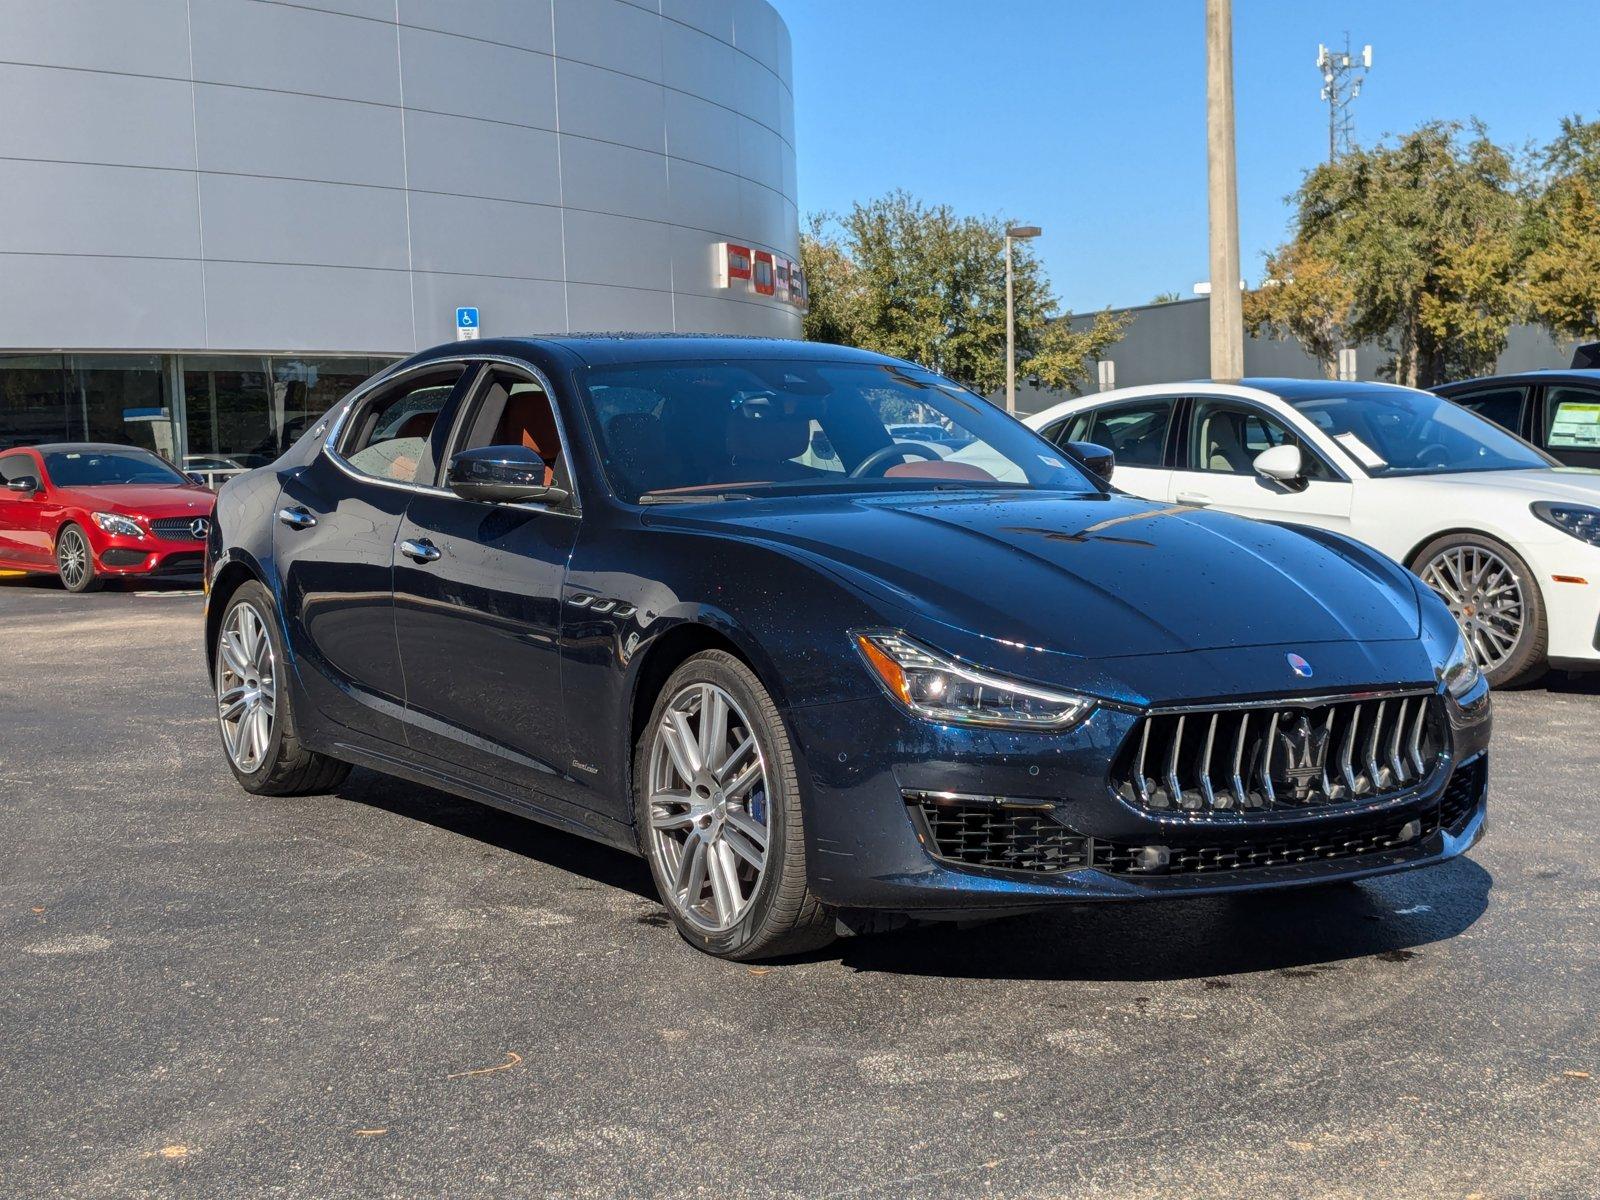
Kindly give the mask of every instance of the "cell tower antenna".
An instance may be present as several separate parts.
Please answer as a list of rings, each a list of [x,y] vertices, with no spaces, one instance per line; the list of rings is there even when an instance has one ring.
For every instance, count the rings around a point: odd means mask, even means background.
[[[1333,163],[1340,153],[1348,152],[1353,144],[1354,124],[1351,108],[1353,101],[1360,95],[1364,79],[1372,65],[1372,45],[1366,44],[1358,55],[1352,55],[1349,36],[1346,31],[1342,52],[1319,43],[1316,65],[1323,82],[1321,98],[1328,106],[1328,162]]]

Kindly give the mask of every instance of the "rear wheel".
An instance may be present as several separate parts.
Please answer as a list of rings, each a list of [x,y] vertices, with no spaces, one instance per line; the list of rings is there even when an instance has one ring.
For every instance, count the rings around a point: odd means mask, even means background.
[[[58,574],[65,589],[70,592],[81,593],[96,590],[101,582],[95,571],[92,551],[83,528],[75,523],[68,523],[57,537],[55,553]]]
[[[253,581],[243,584],[231,598],[219,624],[215,654],[215,685],[220,733],[229,764],[240,784],[252,793],[264,795],[314,794],[334,789],[349,775],[350,765],[302,747],[296,732],[291,693],[279,666],[285,661],[269,593],[262,585]]]
[[[733,655],[710,650],[690,658],[668,679],[636,748],[634,773],[638,824],[657,887],[682,936],[707,953],[740,960],[782,956],[823,946],[834,938],[834,919],[807,888],[802,807],[792,745],[772,700],[751,671]]]
[[[1461,533],[1445,535],[1425,546],[1412,563],[1412,570],[1444,600],[1461,629],[1467,647],[1492,687],[1501,688],[1532,683],[1546,672],[1547,624],[1537,578],[1521,557],[1502,543],[1479,535]]]

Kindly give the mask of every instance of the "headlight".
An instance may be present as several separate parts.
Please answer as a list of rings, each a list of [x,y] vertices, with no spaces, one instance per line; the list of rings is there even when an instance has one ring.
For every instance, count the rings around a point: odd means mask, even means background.
[[[131,518],[114,513],[96,512],[91,515],[95,523],[105,532],[120,536],[144,538],[144,531],[138,523]]]
[[[1463,637],[1458,635],[1455,645],[1439,673],[1450,695],[1459,700],[1474,688],[1483,676]]]
[[[914,714],[933,722],[1059,731],[1083,720],[1095,705],[1091,698],[1046,690],[973,668],[945,657],[899,633],[877,632],[856,635],[857,644],[870,668],[891,695]]]
[[[1538,518],[1572,536],[1593,545],[1600,546],[1600,508],[1581,505],[1539,501],[1531,505],[1531,512]]]

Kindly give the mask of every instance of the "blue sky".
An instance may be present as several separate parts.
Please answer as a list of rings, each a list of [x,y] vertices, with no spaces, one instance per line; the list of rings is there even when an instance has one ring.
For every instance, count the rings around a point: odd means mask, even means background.
[[[1204,130],[1203,0],[773,0],[791,30],[794,47],[799,200],[802,213],[843,208],[896,187],[967,212],[999,213],[1045,227],[1039,250],[1058,295],[1074,310],[1147,302],[1162,290],[1189,294],[1194,282],[1207,277]],[[1550,137],[1563,114],[1600,115],[1594,44],[1594,0],[1385,0],[1236,0],[1234,17],[1241,240],[1247,280],[1259,278],[1263,252],[1284,240],[1290,213],[1283,200],[1326,152],[1327,120],[1314,61],[1318,42],[1373,43],[1375,64],[1355,108],[1357,140],[1364,144],[1432,118],[1485,120],[1496,140],[1517,145]]]

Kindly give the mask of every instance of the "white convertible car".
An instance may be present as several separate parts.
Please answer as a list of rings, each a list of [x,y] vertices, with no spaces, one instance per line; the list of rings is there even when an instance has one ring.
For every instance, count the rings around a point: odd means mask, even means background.
[[[1412,568],[1446,600],[1493,685],[1528,683],[1549,668],[1600,669],[1600,471],[1567,468],[1499,427],[1433,394],[1385,384],[1258,378],[1237,385],[1188,383],[1130,388],[1067,401],[1026,419],[1028,424],[1059,444],[1092,441],[1115,452],[1115,485],[1130,493],[1173,504],[1215,507],[1251,517],[1314,525],[1349,534]]]

